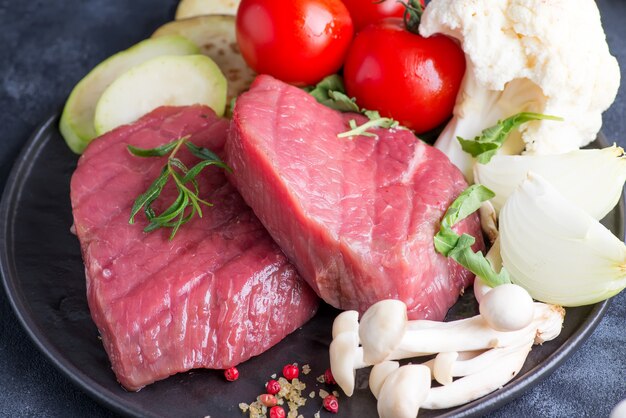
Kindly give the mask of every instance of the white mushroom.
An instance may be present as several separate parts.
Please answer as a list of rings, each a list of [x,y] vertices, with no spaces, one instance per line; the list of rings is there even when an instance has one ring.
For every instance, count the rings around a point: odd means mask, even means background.
[[[394,361],[384,361],[377,364],[371,369],[369,379],[369,387],[374,397],[378,399],[379,394],[384,382],[391,373],[400,367],[398,362]]]
[[[535,302],[534,317],[534,321],[538,321],[539,325],[536,333],[534,343],[539,345],[556,338],[560,333],[563,327],[563,321],[566,313],[564,308],[560,306]]]
[[[497,286],[484,295],[481,300],[479,307],[480,314],[489,325],[494,329],[498,331],[515,331],[520,330],[526,327],[532,322],[533,318],[534,306],[532,298],[525,289],[517,285],[509,283]]]
[[[330,356],[331,370],[338,384],[349,397],[353,394],[355,386],[356,369],[375,364],[364,359],[368,344],[374,344],[374,358],[383,356],[383,360],[395,360],[447,352],[460,352],[464,359],[469,359],[480,354],[468,352],[501,347],[517,347],[528,342],[540,343],[555,338],[560,332],[565,312],[562,308],[540,303],[534,303],[534,317],[530,325],[520,330],[508,332],[497,331],[491,328],[480,314],[475,317],[447,323],[426,320],[406,321],[406,307],[401,301],[402,311],[397,309],[398,303],[381,305],[369,315],[365,314],[360,325],[355,325],[354,320],[347,315],[341,316],[340,321],[351,326],[337,326],[337,330],[344,330],[335,336],[330,346]],[[359,335],[354,331],[344,331],[357,327],[362,335],[363,346],[359,346]],[[399,329],[406,329],[402,335],[397,335]],[[430,361],[427,365],[434,369],[434,362]],[[389,310],[380,312],[386,306],[392,306]],[[471,367],[473,363],[468,363],[464,367]],[[446,382],[450,379],[440,378]],[[479,359],[473,364],[479,364]],[[474,370],[480,368],[474,365]],[[386,322],[380,319],[385,318]]]
[[[337,335],[330,344],[329,351],[331,370],[333,376],[336,382],[346,394],[347,396],[351,396],[354,390],[355,382],[356,369],[368,366],[363,360],[363,349],[359,346],[357,333],[348,331]]]
[[[481,204],[479,211],[479,215],[481,223],[482,230],[489,240],[489,242],[493,244],[498,237],[497,216],[496,212],[494,207],[490,201],[486,201]]]
[[[332,339],[336,338],[340,334],[344,332],[358,332],[359,328],[359,312],[352,310],[341,312],[333,321],[332,334]]]
[[[500,253],[500,242],[499,238],[496,238],[486,256],[485,257],[490,263],[495,272],[500,272],[502,265],[502,261]],[[473,289],[475,297],[480,305],[482,298],[486,293],[492,289],[478,276],[476,276],[474,283]]]
[[[441,322],[424,320],[408,321],[405,326],[406,330],[400,339],[396,333],[380,332],[373,326],[364,327],[367,312],[363,317],[359,330],[363,347],[365,360],[369,350],[375,354],[370,357],[378,361],[413,357],[444,352],[481,350],[516,345],[528,340],[529,336],[535,336],[539,329],[551,327],[560,329],[563,319],[563,312],[554,312],[548,305],[537,303],[534,308],[535,316],[531,324],[521,330],[505,332],[497,331],[490,327],[481,315],[452,322]],[[387,327],[398,329],[405,323],[405,313],[397,313],[395,318],[386,311],[383,316],[388,323]],[[368,315],[372,323],[382,323]]]
[[[331,371],[337,383],[347,396],[352,396],[355,386],[356,370],[362,368],[373,365],[375,363],[364,361],[364,352],[363,348],[359,346],[359,337],[357,333],[359,330],[358,311],[345,311],[338,315],[334,321],[332,330],[333,340],[329,347]],[[402,359],[416,356],[409,352],[391,351],[390,356],[395,359]]]
[[[422,407],[426,409],[443,409],[461,405],[484,396],[500,388],[508,382],[519,373],[532,346],[532,342],[529,343],[494,361],[487,367],[478,372],[456,380],[450,384],[439,387],[433,388],[428,392],[427,399],[422,403]]]
[[[385,380],[380,390],[377,407],[378,413],[381,418],[416,418],[420,407],[427,397],[430,390],[431,382],[430,370],[426,367],[422,365],[407,365],[396,369],[389,374]]]
[[[384,361],[401,340],[406,330],[407,320],[407,308],[403,301],[388,299],[373,304],[364,314],[359,325],[359,336],[364,347],[364,361],[374,364]]]
[[[530,345],[535,341],[533,337],[519,345],[514,346],[490,349],[470,358],[461,356],[464,353],[452,352],[442,353],[438,354],[432,362],[431,368],[434,379],[442,385],[447,385],[453,383],[453,378],[471,375],[482,371],[501,358]]]

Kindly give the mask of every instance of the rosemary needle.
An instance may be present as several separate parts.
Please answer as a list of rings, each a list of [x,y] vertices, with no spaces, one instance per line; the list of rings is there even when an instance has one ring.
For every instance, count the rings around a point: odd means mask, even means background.
[[[129,145],[128,150],[134,155],[140,157],[163,157],[169,154],[167,161],[160,174],[147,189],[135,201],[132,207],[129,223],[134,225],[135,217],[142,209],[149,223],[144,229],[145,232],[150,232],[160,228],[173,228],[169,238],[171,241],[182,225],[190,221],[196,214],[202,218],[202,205],[212,206],[212,204],[200,198],[197,178],[204,168],[215,165],[228,171],[232,171],[218,156],[207,148],[199,147],[188,141],[189,136],[185,136],[168,143],[152,149],[143,149]],[[178,196],[169,207],[157,215],[152,205],[160,196],[165,186],[171,179],[178,192]],[[191,153],[202,161],[189,169],[176,155],[184,143]]]

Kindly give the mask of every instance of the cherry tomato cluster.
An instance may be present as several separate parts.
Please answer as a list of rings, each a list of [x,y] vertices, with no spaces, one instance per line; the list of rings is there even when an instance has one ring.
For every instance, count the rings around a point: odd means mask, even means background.
[[[343,74],[348,95],[355,98],[361,108],[376,110],[383,116],[392,118],[419,134],[437,127],[450,117],[465,70],[465,56],[457,41],[442,35],[424,38],[407,30],[403,18],[406,8],[404,4],[395,0],[294,0],[284,2],[270,0],[242,0],[237,13],[237,40],[244,59],[258,73],[269,74],[286,82],[301,86],[312,85],[343,68]]]

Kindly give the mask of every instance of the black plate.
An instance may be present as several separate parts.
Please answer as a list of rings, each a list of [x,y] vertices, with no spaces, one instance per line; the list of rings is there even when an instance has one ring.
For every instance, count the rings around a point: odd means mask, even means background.
[[[87,307],[83,266],[78,240],[70,232],[72,219],[69,196],[69,182],[77,160],[64,143],[57,129],[58,115],[46,121],[34,134],[23,150],[14,167],[6,187],[0,209],[0,267],[6,290],[16,314],[35,343],[61,371],[86,392],[111,409],[127,415],[157,417],[173,416],[198,418],[208,415],[214,418],[242,416],[237,405],[241,402],[252,402],[263,390],[263,386],[273,373],[280,373],[284,364],[295,362],[310,365],[313,371],[302,379],[307,383],[306,395],[321,388],[329,389],[315,380],[328,366],[327,348],[330,341],[331,323],[337,311],[325,305],[314,319],[266,353],[239,366],[241,379],[227,384],[219,371],[199,370],[180,374],[148,386],[138,393],[127,393],[116,381]],[[608,301],[591,306],[568,309],[563,331],[556,340],[534,348],[517,378],[501,390],[469,404],[445,411],[420,411],[420,416],[464,417],[482,415],[517,397],[544,379],[576,349],[592,333],[607,309]],[[340,397],[341,417],[363,417],[376,416],[375,400],[367,389],[367,372],[360,371],[357,378],[357,390],[350,400]],[[469,291],[449,314],[449,319],[473,315],[478,309]],[[622,198],[618,207],[605,218],[604,224],[623,239],[623,223],[624,203]],[[321,408],[321,399],[317,397],[299,411],[309,417]],[[606,146],[606,140],[600,137],[594,146]]]

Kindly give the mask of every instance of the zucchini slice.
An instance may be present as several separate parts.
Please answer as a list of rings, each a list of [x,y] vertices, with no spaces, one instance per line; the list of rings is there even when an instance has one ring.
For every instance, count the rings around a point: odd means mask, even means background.
[[[72,151],[78,154],[82,153],[91,140],[97,136],[94,126],[94,117],[96,104],[104,91],[116,78],[131,68],[148,60],[163,55],[179,55],[198,54],[199,50],[196,44],[179,35],[174,34],[166,37],[145,40],[133,46],[110,57],[99,64],[76,85],[70,94],[66,103],[60,120],[59,129],[67,144]]]
[[[236,15],[240,0],[181,0],[177,8],[175,18],[177,20],[203,15],[221,14],[228,15]]]
[[[97,134],[101,135],[119,126],[133,122],[145,114],[158,107],[167,105],[176,106],[203,104],[209,106],[221,117],[225,112],[227,81],[217,65],[209,58],[203,55],[188,55],[186,56],[163,56],[155,58],[132,68],[117,79],[105,90],[96,106],[94,123]]]
[[[201,53],[213,59],[220,68],[228,80],[228,103],[249,88],[256,75],[254,71],[247,65],[240,53],[237,45],[234,16],[220,15],[208,15],[170,22],[162,26],[153,33],[152,38],[157,38],[162,36],[181,35],[193,42],[200,48]]]

